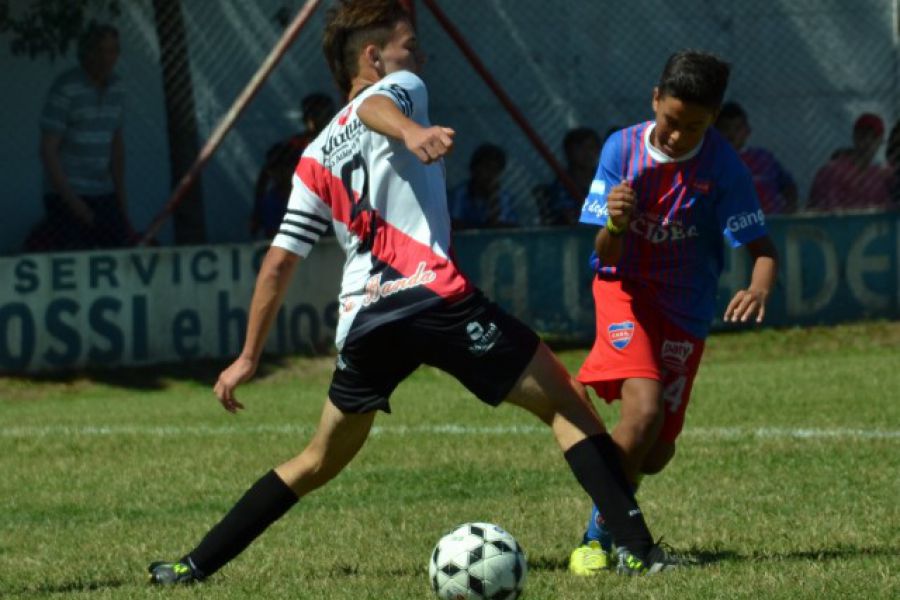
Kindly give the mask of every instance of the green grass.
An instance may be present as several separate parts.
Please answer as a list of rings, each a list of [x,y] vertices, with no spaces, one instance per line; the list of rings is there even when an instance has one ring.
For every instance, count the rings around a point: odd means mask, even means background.
[[[305,499],[245,553],[207,583],[190,589],[159,590],[146,587],[144,569],[151,559],[175,557],[192,546],[256,477],[303,447],[319,412],[332,368],[329,359],[299,359],[267,364],[257,382],[240,390],[247,410],[237,418],[221,410],[209,390],[217,365],[44,378],[0,380],[0,597],[420,599],[429,597],[426,563],[433,543],[454,524],[475,520],[495,521],[514,533],[529,553],[528,599],[632,598],[900,598],[900,323],[872,323],[839,327],[717,335],[710,339],[677,457],[662,475],[646,479],[639,498],[652,528],[677,549],[701,559],[702,566],[653,578],[629,580],[610,575],[584,580],[568,575],[565,562],[586,521],[588,506],[549,436],[526,414],[508,407],[491,410],[470,397],[460,385],[440,372],[422,368],[396,391],[393,414],[378,417],[379,429],[350,468],[329,486]],[[561,353],[569,368],[576,369],[585,351]],[[466,425],[473,430],[439,431],[441,425]],[[600,407],[605,419],[615,421],[615,407]],[[497,426],[520,429],[490,433]]]

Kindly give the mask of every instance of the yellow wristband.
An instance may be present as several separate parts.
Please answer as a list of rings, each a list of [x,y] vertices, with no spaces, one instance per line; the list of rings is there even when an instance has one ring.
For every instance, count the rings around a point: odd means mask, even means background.
[[[608,218],[605,226],[609,233],[614,236],[618,236],[623,234],[627,228],[623,227],[619,227],[615,226],[611,219]]]

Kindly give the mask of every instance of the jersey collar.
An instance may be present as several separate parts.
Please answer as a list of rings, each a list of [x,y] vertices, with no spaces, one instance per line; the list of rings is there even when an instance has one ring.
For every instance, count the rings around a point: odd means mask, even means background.
[[[693,158],[699,153],[704,143],[705,137],[691,150],[682,156],[677,158],[673,158],[668,156],[658,149],[653,146],[651,142],[651,135],[655,127],[655,123],[652,123],[646,128],[643,137],[644,147],[653,160],[659,163],[673,163],[684,162]]]

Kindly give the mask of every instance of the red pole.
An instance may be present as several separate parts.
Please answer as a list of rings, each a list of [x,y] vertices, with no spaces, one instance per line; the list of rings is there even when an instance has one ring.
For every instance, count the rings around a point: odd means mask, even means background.
[[[468,60],[472,66],[498,99],[538,152],[552,169],[568,192],[576,201],[582,200],[582,192],[536,132],[520,110],[512,101],[449,18],[438,6],[435,0],[422,0]]]
[[[146,244],[151,240],[171,214],[174,208],[182,201],[202,170],[235,122],[260,89],[263,83],[308,22],[321,0],[308,0],[298,13],[252,78],[217,125],[191,167],[182,178],[161,211],[153,220],[143,235],[140,244]]]

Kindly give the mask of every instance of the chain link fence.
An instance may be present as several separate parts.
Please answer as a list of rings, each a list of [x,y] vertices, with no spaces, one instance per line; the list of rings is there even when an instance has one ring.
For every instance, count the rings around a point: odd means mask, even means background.
[[[864,111],[879,114],[889,130],[900,116],[900,60],[898,56],[898,2],[894,0],[763,0],[737,3],[702,0],[619,2],[576,0],[436,0],[438,4],[561,164],[566,165],[562,139],[572,128],[590,128],[601,140],[608,130],[650,118],[651,91],[668,54],[683,47],[702,48],[721,54],[734,65],[728,97],[746,108],[752,129],[749,143],[770,149],[797,181],[802,206],[816,171],[837,149],[850,145],[853,121]],[[121,49],[115,67],[124,100],[121,116],[124,167],[120,199],[114,186],[101,190],[125,205],[123,222],[109,221],[128,234],[112,243],[131,244],[163,208],[177,182],[304,3],[300,0],[219,1],[169,0],[87,0],[59,1],[0,0],[0,59],[4,81],[0,170],[5,184],[1,202],[5,217],[0,224],[0,254],[73,248],[66,237],[83,224],[71,213],[68,226],[47,230],[48,192],[58,191],[47,173],[46,105],[60,74],[78,66],[76,38],[91,20],[115,25]],[[272,146],[302,132],[302,99],[316,91],[341,104],[319,49],[326,0],[255,96],[200,175],[196,188],[153,239],[154,244],[242,242],[265,234],[252,226],[261,172],[269,166],[264,187],[276,185],[271,162]],[[541,225],[540,203],[556,176],[423,1],[416,1],[415,12],[420,38],[429,60],[423,75],[429,86],[432,120],[457,129],[457,149],[447,162],[448,187],[453,188],[468,180],[471,154],[485,142],[501,147],[507,157],[501,179],[518,226]],[[94,151],[113,138],[92,135],[90,126],[80,131]],[[96,127],[106,132],[110,116],[100,110]],[[110,245],[91,240],[80,247]],[[885,161],[883,146],[875,160]]]

